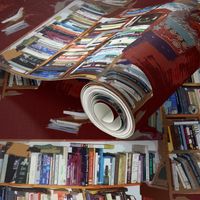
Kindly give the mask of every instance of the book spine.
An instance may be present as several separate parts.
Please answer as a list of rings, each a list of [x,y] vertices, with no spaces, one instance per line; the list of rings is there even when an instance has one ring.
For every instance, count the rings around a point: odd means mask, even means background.
[[[180,175],[180,177],[182,177],[184,184],[185,188],[188,189],[192,189],[192,188],[189,181],[184,169],[182,165],[179,160],[176,159],[178,158],[174,158],[174,159],[176,162],[178,170],[178,172]]]
[[[174,126],[174,128],[177,132],[179,136],[180,142],[180,150],[184,150],[184,146],[183,141],[181,130],[179,126]]]
[[[127,180],[126,181],[127,183],[131,183],[131,178],[132,172],[131,168],[132,160],[132,153],[128,153],[127,167]]]
[[[29,174],[29,178],[28,181],[29,179],[28,183],[31,184],[35,184],[35,177],[36,173],[35,175],[36,171],[38,157],[38,153],[31,152],[33,153],[31,153],[30,162]]]
[[[180,188],[178,179],[178,175],[176,167],[176,163],[172,160],[171,161],[172,171],[173,185],[175,191],[179,191]]]
[[[101,149],[103,148],[99,149],[99,169],[98,182],[99,184],[103,184],[104,169],[104,164],[103,153],[103,149]]]
[[[94,148],[90,148],[89,151],[89,165],[88,180],[88,184],[91,185],[93,184],[94,178],[94,169],[95,155],[95,149]]]
[[[138,178],[137,179],[138,173],[139,158],[140,154],[138,153],[133,153],[132,156],[132,168],[131,172],[132,170],[131,183],[136,183]],[[146,169],[145,170],[146,172]]]
[[[40,184],[49,184],[50,173],[51,157],[47,154],[42,154],[41,168],[40,175]]]

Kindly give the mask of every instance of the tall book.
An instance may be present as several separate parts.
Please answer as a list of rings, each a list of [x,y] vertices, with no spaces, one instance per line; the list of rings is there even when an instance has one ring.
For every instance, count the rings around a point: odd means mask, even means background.
[[[146,145],[138,145],[134,144],[132,148],[133,152],[144,154],[145,154],[145,163],[146,163],[145,167],[146,181],[149,181],[150,180],[149,169],[149,155],[148,146]]]

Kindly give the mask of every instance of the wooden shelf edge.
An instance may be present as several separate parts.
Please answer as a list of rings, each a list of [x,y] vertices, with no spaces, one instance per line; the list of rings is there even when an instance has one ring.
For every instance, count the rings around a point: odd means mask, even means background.
[[[154,189],[167,190],[169,189],[163,186],[156,185],[147,183],[142,183],[143,186],[148,187]]]
[[[200,114],[167,114],[165,115],[166,119],[177,119],[177,117],[179,121],[179,118],[190,118],[188,119],[193,118],[191,119],[195,118],[199,118]]]
[[[8,183],[0,183],[0,186],[18,187],[21,188],[36,188],[53,189],[84,189],[82,190],[89,189],[103,189],[114,188],[118,188],[132,186],[139,186],[142,184],[138,183],[127,184],[111,185],[92,185],[86,186],[70,185],[49,185],[33,184],[24,184]]]
[[[185,83],[184,82],[183,87],[200,87],[200,83],[194,83],[190,82],[192,83]]]
[[[190,150],[174,150],[170,152],[168,153],[170,154],[174,154],[172,153],[179,154],[192,153],[200,153],[200,149],[192,149]]]
[[[196,190],[184,190],[176,191],[172,191],[173,194],[193,194],[191,195],[196,194],[200,194],[200,189]]]
[[[29,90],[34,90],[38,89],[39,86],[14,86],[12,87],[7,87],[6,90],[26,90],[31,89]]]

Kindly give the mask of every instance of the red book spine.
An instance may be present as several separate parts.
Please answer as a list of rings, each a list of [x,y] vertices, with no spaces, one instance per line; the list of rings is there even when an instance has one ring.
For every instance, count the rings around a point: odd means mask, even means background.
[[[89,164],[88,179],[88,184],[90,185],[94,184],[94,168],[95,154],[95,148],[90,148],[89,151]]]

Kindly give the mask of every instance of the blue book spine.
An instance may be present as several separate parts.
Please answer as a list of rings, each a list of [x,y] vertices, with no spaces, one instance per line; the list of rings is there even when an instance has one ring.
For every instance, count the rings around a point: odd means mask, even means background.
[[[185,132],[184,134],[184,129],[183,125],[181,125],[179,126],[180,134],[182,139],[183,145],[183,150],[187,150],[188,149],[186,141]]]
[[[183,138],[181,133],[180,126],[177,125],[173,126],[177,129],[180,140],[180,150],[184,150],[183,142]]]
[[[180,98],[177,91],[175,93],[177,105],[178,113],[182,113],[183,111],[181,105],[180,99],[178,98]]]
[[[170,114],[177,114],[178,113],[178,109],[176,96],[174,93],[173,96],[172,94],[170,98],[171,104]]]
[[[99,150],[99,169],[98,180],[98,184],[103,184],[104,176],[104,161],[103,154],[103,150],[101,147]]]
[[[40,184],[49,184],[50,173],[51,157],[49,155],[45,154],[43,154],[42,157],[42,163],[40,175]]]

